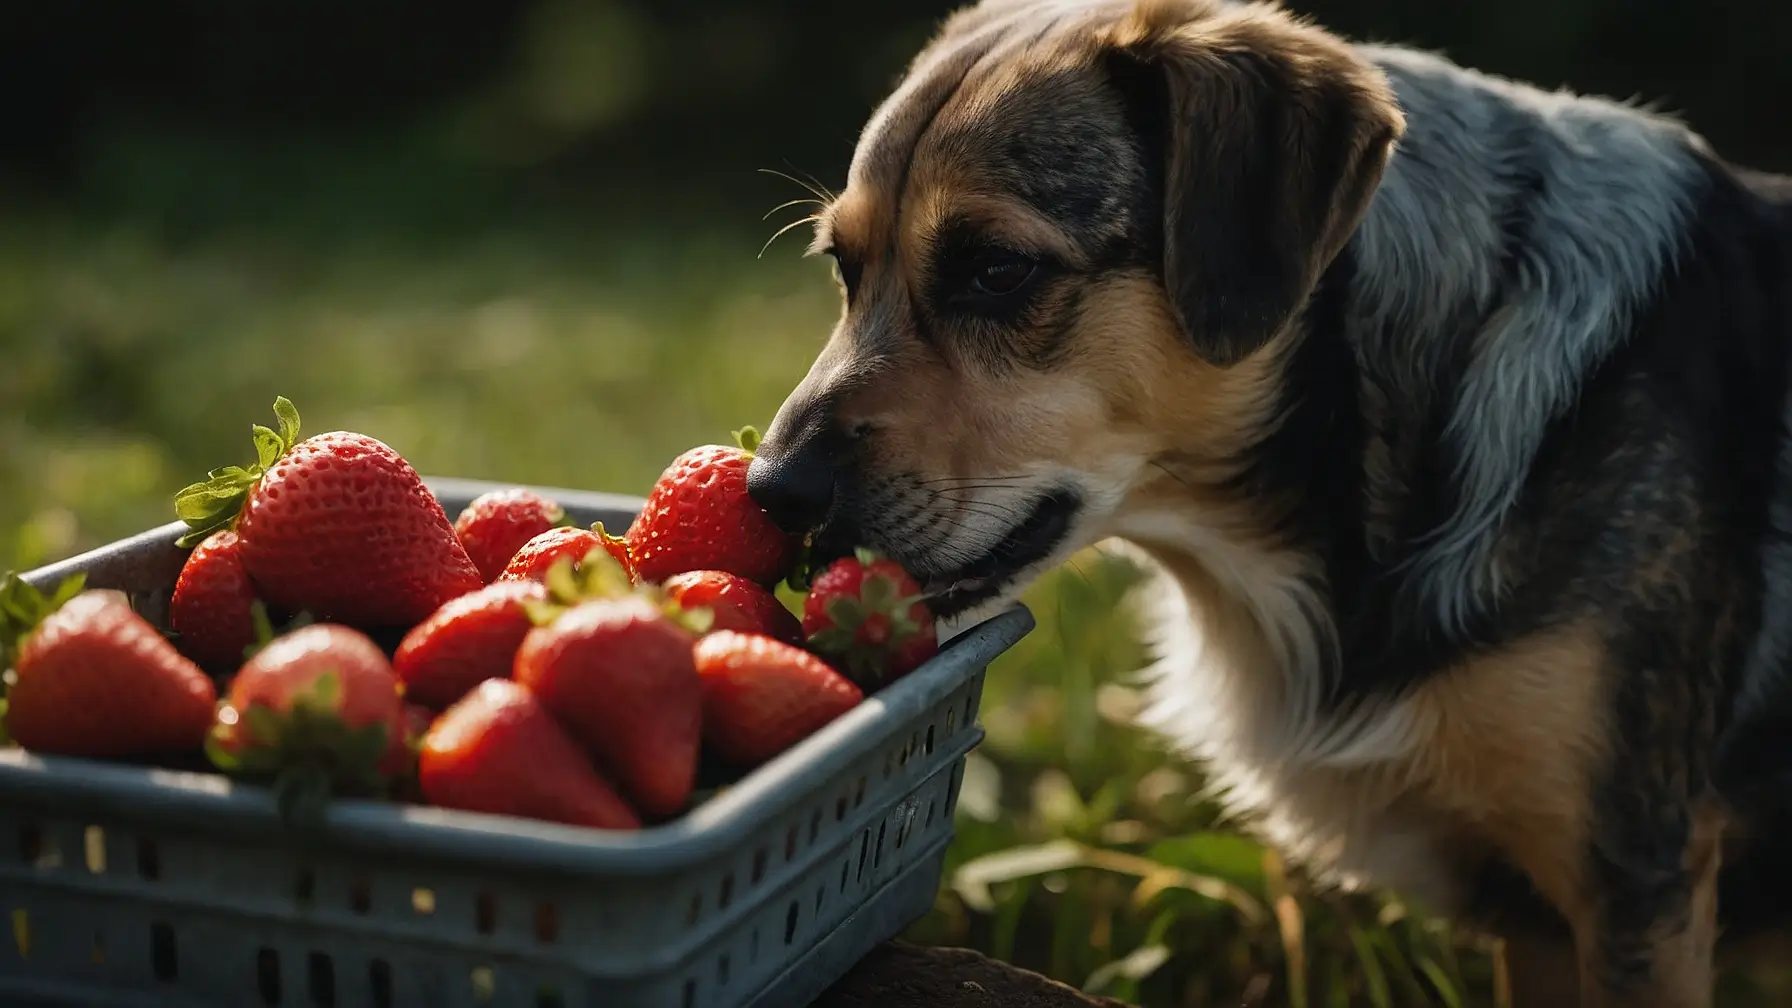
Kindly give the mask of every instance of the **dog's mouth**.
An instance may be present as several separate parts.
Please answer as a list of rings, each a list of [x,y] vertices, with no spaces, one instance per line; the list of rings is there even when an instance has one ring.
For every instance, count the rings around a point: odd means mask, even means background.
[[[1071,491],[1059,490],[1047,494],[1036,501],[1026,516],[984,554],[971,562],[949,570],[930,570],[923,567],[914,571],[922,583],[924,595],[932,612],[942,618],[956,614],[1000,595],[1019,575],[1053,554],[1068,536],[1082,501]]]

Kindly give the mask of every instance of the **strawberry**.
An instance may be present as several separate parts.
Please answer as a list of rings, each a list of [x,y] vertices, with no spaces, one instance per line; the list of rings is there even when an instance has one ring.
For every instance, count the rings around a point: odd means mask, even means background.
[[[594,550],[603,549],[620,565],[625,574],[632,580],[634,568],[626,541],[621,537],[609,535],[599,521],[589,529],[566,527],[553,528],[534,537],[516,551],[497,579],[501,581],[531,580],[544,582],[549,568],[562,559],[571,561],[577,569]]]
[[[7,697],[6,726],[13,740],[30,750],[76,756],[107,757],[151,756],[195,749],[203,743],[217,697],[212,681],[115,592],[81,591],[80,581],[66,582],[50,599],[20,581],[10,579],[0,591],[0,616],[16,676]]]
[[[558,504],[530,490],[518,488],[488,492],[474,499],[460,514],[454,524],[454,533],[486,582],[495,581],[517,551],[535,537],[561,524],[566,516]]]
[[[419,757],[419,781],[424,799],[438,806],[491,814],[519,816],[597,828],[625,830],[638,829],[641,821],[596,771],[587,755],[529,690],[509,680],[493,679],[485,681],[442,714],[428,730]]]
[[[829,565],[813,579],[804,606],[802,625],[811,650],[834,662],[863,689],[874,690],[908,673],[938,652],[935,622],[921,596],[920,586],[899,564],[862,549]]]
[[[361,434],[337,431],[298,441],[299,418],[291,403],[281,397],[274,405],[282,430],[254,427],[258,463],[214,470],[206,480],[183,489],[176,497],[176,514],[194,530],[181,540],[183,546],[235,526],[242,562],[262,598],[275,607],[369,627],[414,625],[450,599],[480,588],[483,582],[438,503],[409,464],[387,445]]]
[[[720,571],[693,571],[675,575],[667,579],[662,586],[667,597],[687,611],[706,607],[712,614],[711,631],[730,630],[761,634],[793,644],[801,644],[804,638],[799,621],[770,590],[740,576]]]
[[[577,603],[555,615],[538,612],[537,618],[552,620],[530,632],[516,656],[513,673],[591,751],[642,813],[656,817],[669,817],[683,809],[694,785],[700,742],[701,695],[691,653],[696,634],[647,595],[629,594]]]
[[[450,601],[405,636],[393,656],[393,666],[408,699],[435,709],[444,709],[486,679],[508,677],[517,650],[534,625],[522,602],[547,599],[547,587],[534,581],[498,582]]]
[[[295,818],[314,818],[332,790],[376,791],[403,768],[405,715],[398,681],[380,647],[361,632],[336,624],[313,624],[273,640],[252,656],[231,683],[227,703],[219,706],[207,748],[215,764],[228,773],[272,777],[282,813]]]
[[[175,585],[168,616],[180,650],[214,675],[227,676],[246,661],[246,651],[257,639],[251,611],[258,597],[242,562],[239,536],[232,530],[213,533],[189,554]]]
[[[860,689],[817,657],[797,647],[760,635],[721,630],[700,640],[694,650],[694,660],[702,683],[704,740],[719,756],[744,764],[758,764],[786,750],[857,705],[864,698]]]
[[[678,456],[660,476],[626,535],[639,580],[658,583],[676,574],[697,570],[721,570],[767,586],[785,577],[795,559],[797,540],[777,527],[763,509],[748,496],[746,478],[760,436],[750,427],[735,433],[739,447],[708,445],[694,448]]]

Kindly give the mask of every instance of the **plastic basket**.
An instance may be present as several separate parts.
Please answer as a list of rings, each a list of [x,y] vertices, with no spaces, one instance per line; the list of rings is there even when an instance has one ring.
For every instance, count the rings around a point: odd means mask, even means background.
[[[1031,630],[1032,616],[1017,606],[945,642],[939,656],[675,822],[636,833],[614,834],[539,822],[376,802],[338,801],[319,832],[295,833],[282,826],[267,792],[220,776],[0,751],[0,910],[10,915],[11,940],[0,940],[0,1005],[537,1006],[541,1008],[792,1008],[808,1003],[870,949],[928,911],[936,892],[967,752],[982,738],[975,719],[987,663]],[[183,554],[169,525],[29,574],[40,585],[84,569],[92,586],[124,589],[147,617],[161,621]],[[547,488],[577,522],[626,526],[639,500]],[[450,514],[493,485],[459,480],[429,481]]]

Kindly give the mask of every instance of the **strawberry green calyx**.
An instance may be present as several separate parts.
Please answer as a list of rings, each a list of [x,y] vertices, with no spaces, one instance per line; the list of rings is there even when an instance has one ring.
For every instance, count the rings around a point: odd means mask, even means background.
[[[915,604],[922,601],[921,595],[900,596],[898,583],[888,575],[869,569],[880,559],[874,552],[861,548],[854,551],[855,558],[867,571],[859,585],[857,596],[845,595],[827,601],[825,611],[830,625],[811,634],[807,642],[811,651],[844,665],[851,675],[869,681],[877,678],[887,657],[920,632],[922,627],[909,615]]]
[[[253,599],[250,609],[251,624],[254,635],[252,642],[245,647],[243,657],[245,662],[253,657],[277,637],[286,635],[314,623],[315,619],[308,611],[301,611],[288,620],[283,626],[276,630],[273,626],[265,604],[259,599]]]
[[[39,623],[85,589],[86,574],[78,573],[65,579],[48,595],[9,571],[0,581],[0,671],[11,668],[16,658],[18,649]]]
[[[257,456],[256,462],[248,467],[234,465],[211,470],[206,479],[183,488],[175,497],[176,516],[191,530],[176,541],[182,549],[195,546],[214,533],[234,526],[248,497],[266,471],[287,454],[299,440],[300,416],[291,401],[282,396],[276,398],[273,408],[279,427],[278,431],[257,424],[251,428]]]
[[[340,677],[324,673],[305,690],[294,695],[289,709],[283,713],[257,703],[240,712],[226,703],[220,707],[217,723],[206,739],[206,751],[213,764],[230,775],[268,780],[283,818],[296,825],[314,825],[320,821],[333,793],[379,794],[387,782],[379,767],[388,749],[388,727],[382,723],[356,727],[344,723],[339,714],[342,702]]]
[[[749,456],[754,455],[761,442],[761,433],[754,427],[749,425],[731,432],[738,447]]]
[[[619,562],[604,547],[594,547],[576,565],[569,559],[557,560],[543,577],[549,598],[524,600],[521,604],[533,623],[538,626],[550,625],[564,611],[582,602],[599,599],[624,597],[634,591],[634,586]],[[608,538],[600,522],[593,525],[593,531]]]

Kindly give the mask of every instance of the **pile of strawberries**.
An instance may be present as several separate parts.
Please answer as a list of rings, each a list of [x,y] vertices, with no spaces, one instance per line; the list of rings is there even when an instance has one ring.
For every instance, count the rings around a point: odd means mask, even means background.
[[[176,495],[190,553],[173,592],[167,636],[134,611],[126,597],[70,581],[47,595],[12,577],[0,586],[0,667],[9,667],[3,724],[14,743],[44,753],[161,762],[200,751],[225,773],[271,784],[286,815],[314,818],[333,795],[381,796],[601,828],[630,829],[679,816],[692,804],[701,764],[745,770],[791,748],[936,652],[935,628],[915,582],[898,565],[862,551],[834,562],[813,578],[799,619],[774,592],[796,569],[802,543],[778,529],[745,492],[756,433],[737,432],[737,446],[704,445],[677,457],[660,478],[625,537],[568,525],[558,504],[524,488],[480,496],[452,523],[410,465],[387,445],[362,434],[336,431],[300,440],[298,412],[283,397],[274,404],[279,429],[255,426],[256,463],[222,468]]]

